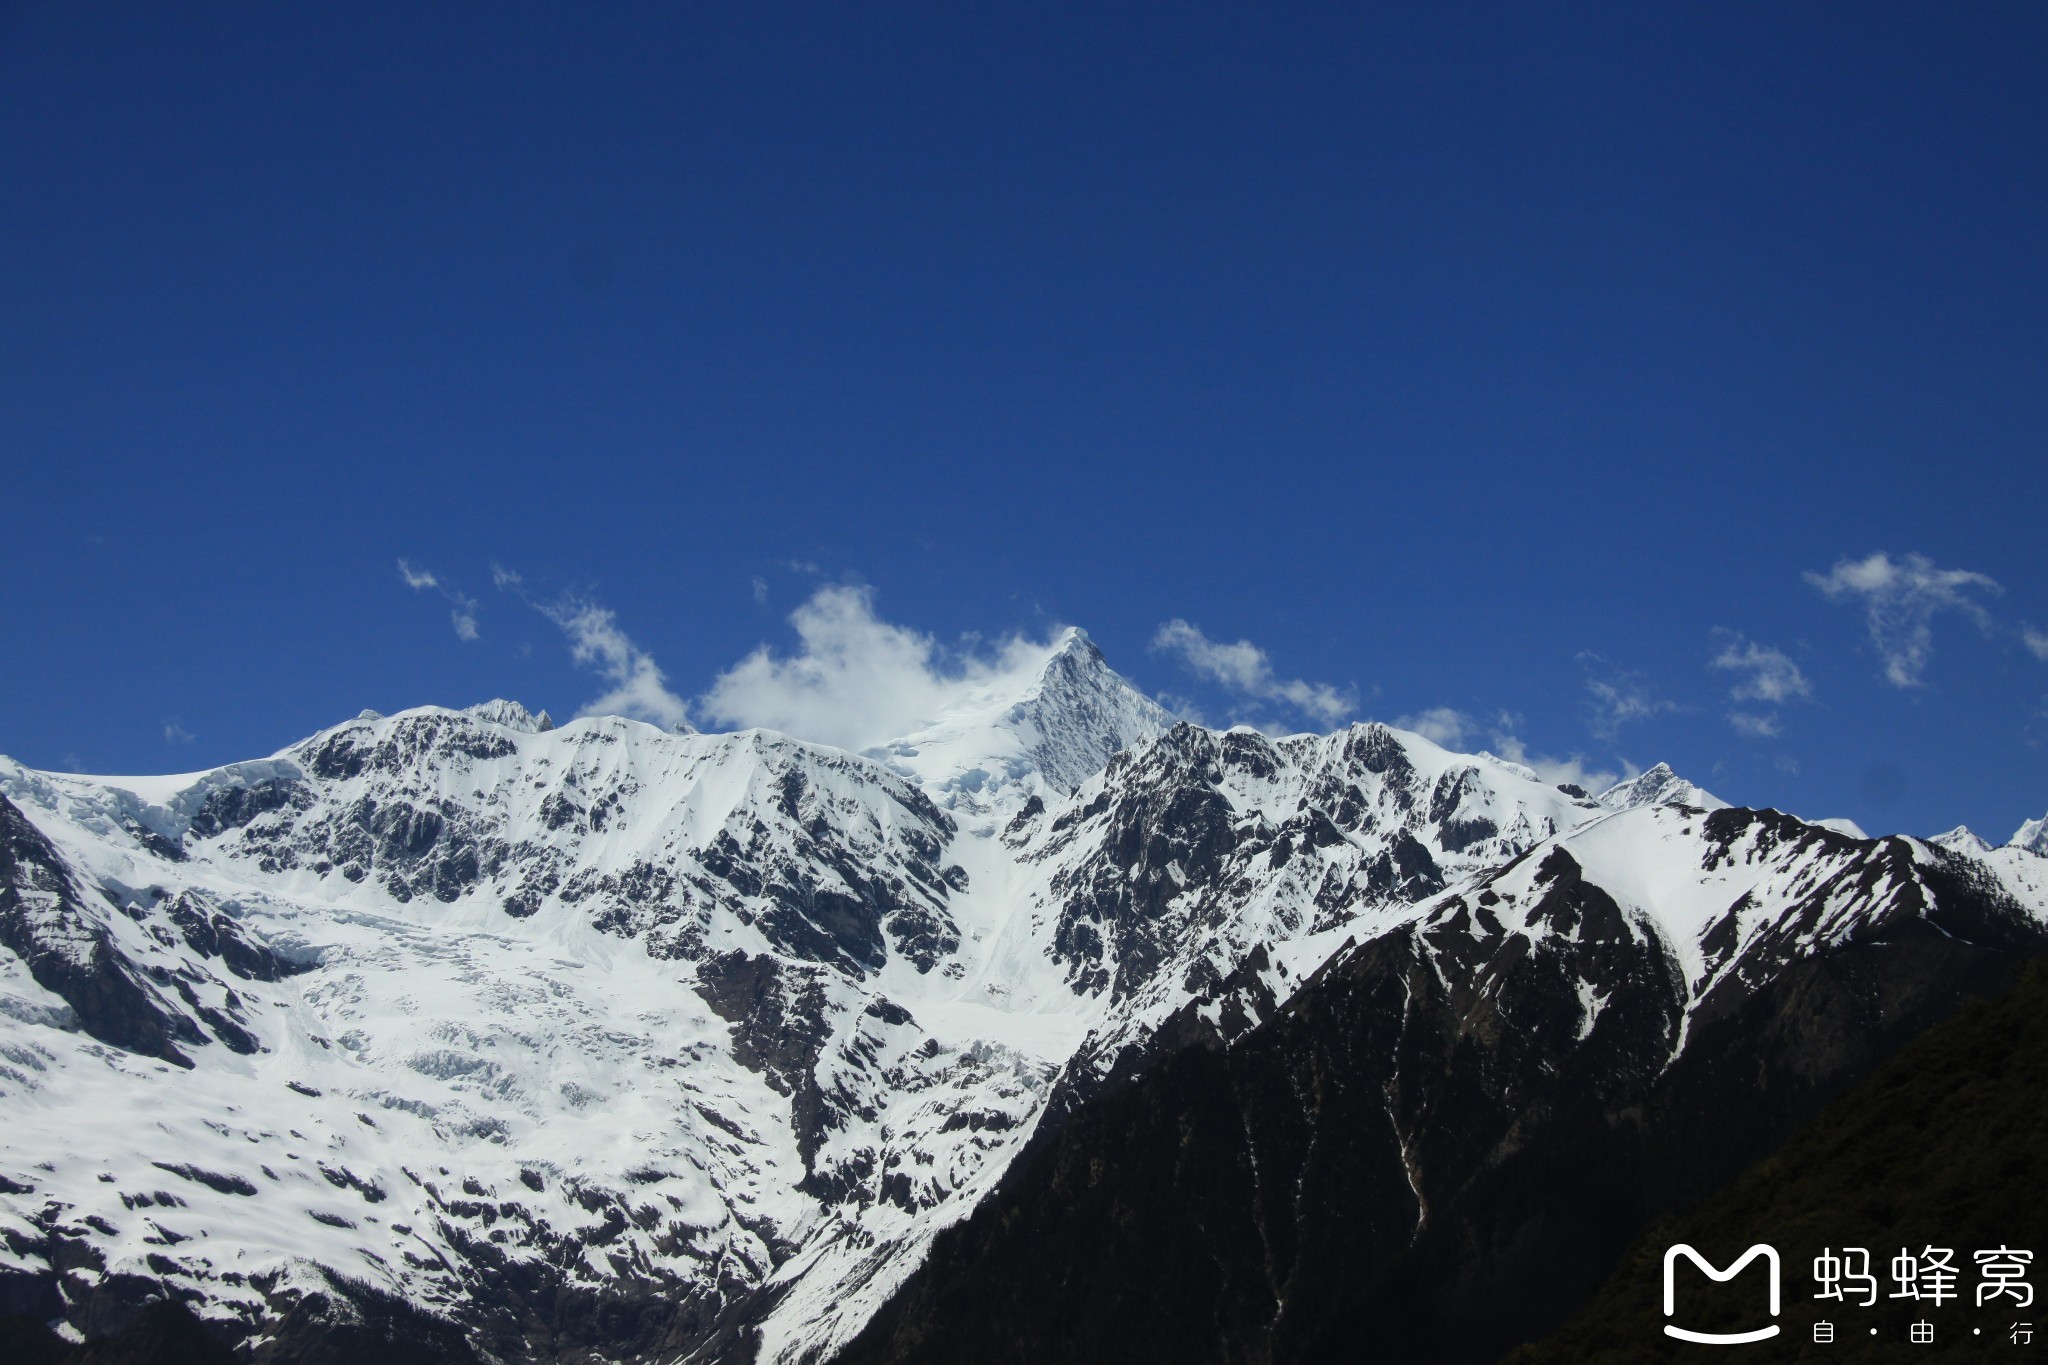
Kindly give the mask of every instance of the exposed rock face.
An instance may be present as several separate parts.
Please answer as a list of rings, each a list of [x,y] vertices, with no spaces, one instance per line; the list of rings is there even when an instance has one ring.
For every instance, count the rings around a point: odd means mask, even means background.
[[[1051,867],[1052,954],[1078,989],[1105,993],[1124,1007],[1099,1024],[1068,1063],[1047,1111],[1054,1125],[1097,1088],[1134,1074],[1162,1050],[1201,1038],[1223,1041],[1263,1019],[1347,935],[1394,921],[1454,878],[1524,851],[1548,836],[1601,816],[1599,807],[1546,786],[1513,764],[1449,754],[1419,738],[1375,724],[1275,741],[1246,729],[1218,733],[1185,724],[1112,760],[1103,775],[1019,841],[1024,858]]]
[[[189,1068],[185,1049],[219,1039],[238,1052],[254,1051],[237,997],[202,962],[232,957],[238,974],[275,969],[275,964],[236,936],[231,925],[215,927],[182,901],[169,909],[203,961],[183,964],[176,971],[142,966],[119,942],[119,902],[84,889],[56,849],[12,802],[0,796],[0,941],[26,969],[35,984],[62,1004],[42,1007],[42,1019],[82,1032],[110,1046]],[[142,906],[130,906],[132,917],[147,913]]]

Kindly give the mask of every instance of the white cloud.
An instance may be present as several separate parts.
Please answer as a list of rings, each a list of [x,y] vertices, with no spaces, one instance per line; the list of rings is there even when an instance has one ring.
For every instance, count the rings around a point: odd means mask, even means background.
[[[1736,732],[1746,738],[1774,738],[1780,735],[1781,727],[1776,713],[1757,714],[1736,710],[1728,713],[1729,723]]]
[[[2038,659],[2048,663],[2048,634],[2028,626],[2022,628],[2022,638],[2028,650]]]
[[[1674,702],[1653,697],[1640,674],[1612,668],[1602,656],[1589,651],[1580,653],[1578,658],[1587,675],[1587,688],[1594,702],[1588,726],[1598,738],[1614,740],[1624,725],[1680,710]]]
[[[1748,677],[1737,682],[1730,692],[1731,699],[1760,701],[1775,704],[1812,698],[1812,685],[1793,660],[1780,650],[1747,640],[1737,632],[1716,631],[1723,642],[1722,650],[1711,661],[1711,667],[1745,673]]]
[[[1322,724],[1335,725],[1356,710],[1357,699],[1354,691],[1298,679],[1277,678],[1266,652],[1245,639],[1229,644],[1210,640],[1197,626],[1178,618],[1159,626],[1150,647],[1176,655],[1192,672],[1254,700],[1281,703]]]
[[[2002,590],[1994,580],[1978,572],[1937,568],[1926,556],[1912,552],[1895,561],[1886,552],[1877,552],[1862,560],[1840,559],[1826,575],[1808,571],[1803,577],[1832,601],[1856,603],[1864,609],[1870,637],[1883,661],[1887,680],[1899,688],[1923,686],[1922,676],[1932,653],[1931,620],[1943,611],[1958,610],[1989,630],[1990,616],[1970,594],[1977,589],[1994,595]]]
[[[1468,738],[1477,732],[1478,726],[1474,718],[1453,708],[1440,706],[1428,709],[1416,714],[1397,717],[1393,723],[1396,727],[1414,732],[1447,749],[1460,752]]]
[[[397,561],[398,571],[406,585],[416,591],[433,590],[451,604],[451,624],[457,637],[466,642],[473,642],[480,638],[477,614],[479,603],[451,586],[445,584],[430,570],[414,568],[405,558]]]
[[[821,587],[788,618],[801,643],[798,653],[784,657],[765,644],[718,677],[700,700],[706,715],[740,727],[758,726],[857,751],[915,732],[966,703],[1027,685],[1043,665],[1053,645],[1013,636],[989,649],[948,649],[924,633],[881,620],[875,613],[873,591],[865,587],[830,585]]]
[[[492,578],[494,587],[501,591],[511,589],[515,590],[523,587],[523,577],[518,573],[509,569],[494,561],[491,565]]]
[[[1530,751],[1512,730],[1518,723],[1518,717],[1503,711],[1496,719],[1491,737],[1492,751],[1496,756],[1532,769],[1541,780],[1556,785],[1571,785],[1595,795],[1638,772],[1633,765],[1625,764],[1622,774],[1589,765],[1582,754],[1574,753],[1562,759]]]
[[[620,630],[614,613],[586,599],[567,596],[553,604],[534,604],[561,628],[570,641],[575,662],[590,666],[613,687],[583,707],[579,715],[620,715],[668,727],[688,720],[687,704],[667,688],[665,676],[652,657]]]
[[[163,729],[164,738],[167,743],[178,744],[187,744],[193,742],[196,736],[184,727],[178,719],[174,718],[165,722]]]
[[[451,611],[451,621],[457,637],[467,642],[479,639],[479,631],[476,613],[479,603],[474,599],[451,593],[449,598],[454,605]]]

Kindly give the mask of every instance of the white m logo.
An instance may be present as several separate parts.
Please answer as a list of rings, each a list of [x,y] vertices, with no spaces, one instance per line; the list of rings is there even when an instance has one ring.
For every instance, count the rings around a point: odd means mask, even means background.
[[[1668,1248],[1663,1259],[1663,1307],[1667,1318],[1675,1313],[1674,1266],[1680,1254],[1687,1258],[1710,1279],[1717,1282],[1728,1282],[1758,1257],[1765,1258],[1769,1268],[1769,1307],[1771,1316],[1778,1316],[1781,1308],[1779,1254],[1768,1244],[1753,1245],[1726,1270],[1718,1270],[1689,1245],[1677,1244]],[[1700,1333],[1667,1324],[1664,1328],[1665,1335],[1684,1341],[1703,1344],[1743,1344],[1769,1339],[1780,1332],[1778,1324],[1745,1333]]]

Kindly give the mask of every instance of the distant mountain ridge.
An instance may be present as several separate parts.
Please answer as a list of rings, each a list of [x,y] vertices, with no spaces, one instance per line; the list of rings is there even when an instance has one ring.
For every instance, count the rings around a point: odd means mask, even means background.
[[[856,754],[759,729],[707,736],[606,717],[557,723],[509,701],[358,716],[263,759],[167,778],[85,778],[0,763],[0,1311],[17,1308],[97,1336],[168,1295],[261,1356],[359,1340],[368,1323],[407,1320],[483,1360],[824,1360],[863,1329],[946,1229],[990,1196],[1018,1159],[1182,1052],[1254,1047],[1316,985],[1404,942],[1457,994],[1523,953],[1556,963],[1576,1043],[1608,1038],[1622,980],[1656,985],[1666,1065],[1698,1022],[1731,1014],[1801,963],[1878,925],[1960,914],[1959,895],[2012,935],[2048,916],[2048,861],[2029,851],[1859,840],[1782,815],[1734,810],[1660,765],[1594,798],[1543,783],[1527,768],[1376,723],[1287,738],[1186,725],[1117,676],[1083,632],[1067,632],[1024,682],[991,683],[915,733]],[[1594,958],[1552,905],[1563,885],[1599,887],[1615,959]]]

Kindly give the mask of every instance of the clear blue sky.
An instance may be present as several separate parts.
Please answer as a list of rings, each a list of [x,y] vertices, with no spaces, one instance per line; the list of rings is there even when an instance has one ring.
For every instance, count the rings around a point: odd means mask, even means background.
[[[947,646],[1082,624],[1127,675],[1222,722],[1417,717],[1608,772],[1664,759],[1730,799],[1925,833],[1963,821],[2000,838],[2048,803],[2048,636],[2048,460],[2048,10],[2037,4],[1629,4],[1602,5],[0,6],[0,483],[7,511],[0,750],[38,766],[169,772],[265,753],[357,710],[508,695],[570,714],[610,688],[539,606],[596,605],[691,704],[754,648],[800,649],[787,617],[824,586],[869,584],[875,613]]]

